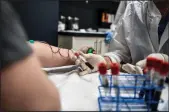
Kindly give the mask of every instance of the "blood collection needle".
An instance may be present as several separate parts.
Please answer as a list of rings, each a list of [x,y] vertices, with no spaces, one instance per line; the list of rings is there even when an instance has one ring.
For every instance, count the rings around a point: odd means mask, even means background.
[[[85,58],[78,53],[73,51],[75,56],[84,62],[86,65],[87,66],[92,70],[95,68],[88,62],[87,62]]]

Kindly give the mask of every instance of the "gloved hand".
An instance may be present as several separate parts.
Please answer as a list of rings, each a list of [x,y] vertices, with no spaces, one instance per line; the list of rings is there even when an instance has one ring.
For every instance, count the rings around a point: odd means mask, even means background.
[[[112,41],[113,33],[111,32],[106,32],[105,42],[106,44],[110,44],[111,39]]]
[[[128,63],[123,65],[122,66],[122,70],[130,74],[143,74],[143,70],[140,66],[136,66]]]
[[[80,75],[84,75],[94,72],[98,70],[97,67],[97,65],[101,62],[105,63],[106,65],[106,62],[104,58],[105,57],[100,56],[102,55],[92,54],[85,54],[81,52],[78,53],[83,57],[84,57],[85,60],[95,68],[91,70],[85,63],[84,61],[78,58],[75,62],[76,65],[80,65],[82,70],[79,74]]]
[[[137,62],[135,66],[128,63],[123,65],[122,68],[123,70],[129,73],[134,74],[143,74],[143,69],[145,68],[146,64],[146,59],[142,60],[138,62]],[[162,60],[166,62],[168,62],[169,59],[167,55],[166,54],[158,53],[153,53],[147,56],[148,57],[152,57]]]
[[[89,49],[92,50],[93,55],[94,54],[96,54],[96,52],[93,47],[89,46],[85,46],[81,48],[78,50],[86,54],[88,53]]]
[[[107,63],[104,57],[100,55],[94,54],[85,54],[81,52],[79,52],[80,55],[86,59],[86,61],[94,67],[94,69],[91,69],[85,64],[86,63],[79,59],[76,59],[75,63],[76,65],[80,65],[82,69],[82,71],[78,74],[80,75],[84,75],[95,72],[98,70],[98,64],[101,63],[101,62],[106,64],[107,66]],[[115,62],[114,59],[113,62]]]

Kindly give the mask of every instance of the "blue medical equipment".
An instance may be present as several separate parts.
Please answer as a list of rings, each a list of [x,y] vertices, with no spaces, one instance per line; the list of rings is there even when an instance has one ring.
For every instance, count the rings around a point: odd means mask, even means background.
[[[113,85],[113,75],[106,75],[109,83],[108,90],[108,94],[105,93],[105,90],[103,85],[102,84],[102,79],[100,75],[99,76],[100,85],[98,88],[99,92],[98,103],[100,112],[101,111],[149,111],[147,112],[151,111],[151,105],[160,103],[160,101],[153,101],[152,90],[161,90],[165,87],[161,87],[159,86],[155,83],[150,83],[150,80],[147,80],[146,75],[127,74],[120,74],[122,75],[118,75],[118,83],[120,83],[116,86]],[[140,92],[142,89],[142,92],[145,92],[144,97],[139,97]],[[148,95],[147,102],[145,99],[146,94],[148,94]],[[117,93],[115,93],[115,90],[117,90]],[[144,85],[143,83],[144,81]],[[147,92],[148,90],[148,93]]]

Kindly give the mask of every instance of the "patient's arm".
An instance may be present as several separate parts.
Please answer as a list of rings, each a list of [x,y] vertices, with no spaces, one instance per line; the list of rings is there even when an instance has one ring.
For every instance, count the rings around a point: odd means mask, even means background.
[[[57,52],[58,51],[58,47],[52,46],[51,45],[39,42],[34,41],[36,42],[32,44],[30,44],[34,51],[40,61],[41,65],[44,67],[55,67],[69,65],[73,65],[74,63],[73,59],[72,61],[73,53],[71,50],[61,48],[58,53],[52,53],[52,51],[50,47],[51,46],[54,52]],[[68,53],[69,51],[69,55],[68,57]]]
[[[35,56],[36,55],[31,55],[19,61],[14,63],[3,70],[1,72],[1,94],[0,96],[1,108],[6,110],[9,111],[9,110],[14,111],[50,111],[54,110],[56,111],[60,110],[60,104],[59,95],[57,90],[55,86],[50,82],[45,74],[41,69],[40,65]]]

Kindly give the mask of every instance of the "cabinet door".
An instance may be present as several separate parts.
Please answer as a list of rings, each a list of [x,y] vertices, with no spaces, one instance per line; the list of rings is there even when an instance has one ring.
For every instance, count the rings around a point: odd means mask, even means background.
[[[67,36],[59,35],[58,38],[58,47],[69,49],[73,48],[72,47],[72,37],[71,36]]]
[[[108,48],[109,46],[105,44],[104,39],[105,38],[97,38],[97,44],[98,54],[101,54],[102,55],[108,52]]]
[[[95,50],[96,48],[96,44],[97,46],[96,39],[95,37],[73,37],[73,42],[72,49],[77,50],[85,46],[89,46],[94,48]]]

